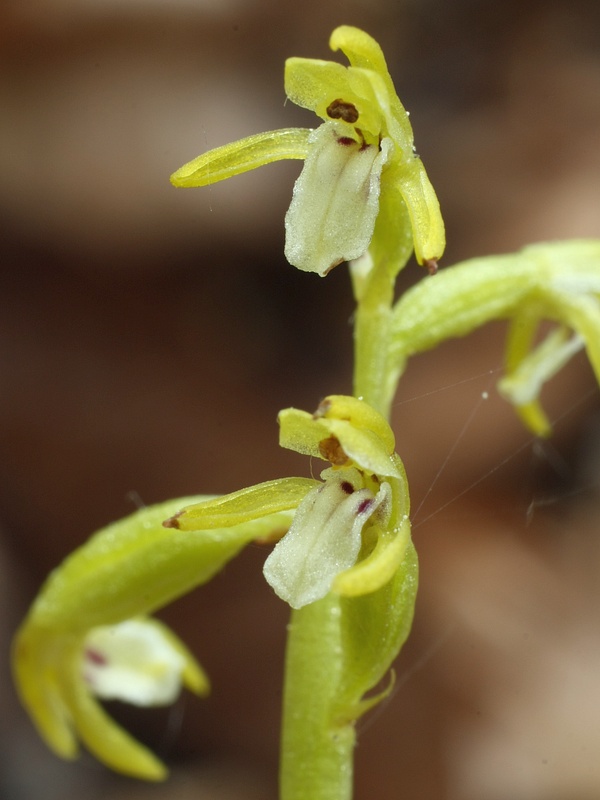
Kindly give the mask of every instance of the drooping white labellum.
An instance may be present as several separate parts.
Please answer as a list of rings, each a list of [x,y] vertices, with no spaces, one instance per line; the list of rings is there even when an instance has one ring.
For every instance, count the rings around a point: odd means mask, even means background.
[[[360,257],[367,249],[371,240],[379,207],[380,178],[382,169],[389,157],[392,145],[390,140],[383,140],[380,146],[367,144],[356,137],[349,136],[349,126],[334,121],[323,124],[310,135],[308,155],[301,174],[295,184],[292,201],[285,218],[286,236],[285,255],[290,264],[302,270],[315,272],[322,276],[339,263]]]
[[[182,675],[185,665],[185,659],[165,634],[160,624],[154,621],[134,619],[111,626],[102,626],[92,629],[86,638],[83,655],[83,677],[93,694],[103,699],[117,699],[141,706],[167,705],[173,702],[180,692]]]
[[[325,483],[309,492],[298,508],[288,533],[279,541],[265,563],[263,572],[267,581],[278,595],[293,608],[299,608],[323,597],[330,591],[333,581],[338,574],[354,565],[361,547],[361,531],[366,522],[383,500],[387,498],[387,493],[379,491],[377,496],[364,487],[361,473],[353,468],[339,470],[327,469],[322,473]]]

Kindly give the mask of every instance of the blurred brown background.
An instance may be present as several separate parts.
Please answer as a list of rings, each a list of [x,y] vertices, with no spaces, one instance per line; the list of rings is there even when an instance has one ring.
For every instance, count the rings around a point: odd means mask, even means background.
[[[361,25],[380,41],[415,129],[417,146],[441,199],[450,243],[443,264],[481,254],[510,251],[536,240],[600,235],[600,4],[595,0],[454,0],[306,0],[302,3],[267,0],[28,0],[5,0],[0,9],[0,297],[0,540],[2,664],[0,668],[0,797],[4,800],[61,800],[78,797],[268,800],[275,798],[282,660],[287,613],[261,579],[262,548],[251,548],[212,584],[163,612],[214,678],[213,696],[203,703],[186,696],[172,710],[144,713],[115,708],[115,714],[174,766],[171,783],[153,788],[111,775],[86,755],[75,765],[62,764],[46,751],[14,698],[6,667],[10,636],[47,572],[94,530],[144,504],[199,491],[224,492],[283,474],[308,474],[306,460],[277,449],[276,413],[288,404],[311,410],[325,393],[350,391],[351,298],[345,266],[323,280],[295,272],[283,259],[283,218],[299,163],[279,163],[206,190],[174,190],[167,175],[203,150],[261,130],[318,123],[310,114],[283,102],[282,63],[289,55],[328,58],[327,36],[338,23]],[[502,361],[503,325],[492,325],[465,341],[451,342],[412,363],[399,392],[394,428],[413,488],[416,542],[422,558],[421,591],[413,637],[398,662],[398,689],[388,706],[360,724],[356,800],[558,800],[600,796],[600,682],[598,498],[599,396],[584,356],[545,392],[557,432],[549,443],[534,442],[493,390]],[[404,287],[424,277],[414,264],[402,278]]]

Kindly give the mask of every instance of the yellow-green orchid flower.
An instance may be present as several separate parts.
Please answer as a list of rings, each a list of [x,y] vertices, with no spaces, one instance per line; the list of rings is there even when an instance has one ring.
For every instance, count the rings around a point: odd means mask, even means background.
[[[413,135],[407,113],[397,96],[380,47],[370,36],[355,27],[341,26],[334,30],[330,40],[331,49],[344,51],[351,65],[347,68],[336,62],[298,58],[287,59],[285,71],[285,92],[295,104],[313,111],[325,121],[317,130],[285,129],[259,134],[205,153],[182,167],[171,176],[172,184],[180,187],[205,186],[280,159],[305,159],[305,165],[295,185],[291,204],[286,217],[286,257],[293,266],[323,276],[339,263],[361,257],[369,248],[379,213],[396,228],[401,227],[403,209],[408,210],[416,259],[433,271],[445,248],[445,233],[437,198],[420,159],[415,153]]]
[[[321,473],[322,481],[299,478],[282,479],[265,483],[186,508],[166,523],[182,530],[201,530],[241,523],[284,509],[296,509],[290,529],[277,544],[265,563],[264,575],[275,592],[293,608],[300,608],[324,597],[331,591],[348,596],[356,596],[375,591],[389,581],[403,559],[410,539],[408,490],[403,465],[394,451],[394,437],[390,427],[381,415],[361,400],[336,394],[325,399],[313,415],[290,407],[279,414],[280,445],[329,462],[332,466]]]
[[[251,540],[281,535],[289,527],[293,514],[285,512],[264,515],[261,519],[200,532],[182,533],[164,528],[163,520],[199,497],[178,499],[143,509],[99,531],[50,575],[16,636],[13,648],[13,669],[18,693],[46,742],[57,755],[71,760],[78,755],[78,738],[98,758],[113,769],[137,777],[156,781],[166,776],[166,767],[146,748],[136,741],[110,718],[99,703],[98,699],[117,699],[143,706],[171,704],[183,685],[201,696],[209,689],[207,677],[184,645],[167,627],[146,615],[210,579]]]
[[[77,737],[81,739],[92,753],[114,770],[150,780],[159,780],[166,776],[166,768],[149,750],[134,740],[106,714],[95,698],[121,700],[142,706],[165,705],[175,701],[182,684],[199,695],[208,692],[208,682],[200,667],[176,636],[156,620],[137,618],[115,625],[98,627],[78,634],[45,629],[32,622],[24,627],[17,638],[14,649],[15,675],[22,701],[31,714],[47,744],[61,757],[71,759],[77,756]]]

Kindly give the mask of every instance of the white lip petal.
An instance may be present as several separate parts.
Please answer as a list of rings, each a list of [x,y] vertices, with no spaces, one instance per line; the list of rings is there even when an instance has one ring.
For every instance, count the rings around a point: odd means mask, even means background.
[[[263,571],[266,579],[278,596],[294,608],[300,608],[325,596],[330,590],[336,576],[355,564],[361,545],[361,533],[363,526],[385,497],[380,491],[376,498],[371,491],[363,487],[362,477],[357,469],[350,468],[337,471],[328,469],[322,474],[328,476],[324,484],[310,491],[299,507],[288,533],[281,539],[265,562]]]
[[[102,699],[117,699],[141,706],[167,705],[173,702],[180,692],[185,659],[173,646],[157,625],[145,620],[129,620],[113,626],[103,626],[92,629],[86,638],[83,657],[83,677],[93,694]]]
[[[367,249],[371,240],[379,207],[380,178],[382,169],[389,157],[392,142],[384,140],[381,148],[358,141],[358,136],[350,137],[348,126],[333,122],[326,122],[311,134],[308,154],[301,174],[295,184],[292,201],[285,218],[286,236],[285,255],[290,264],[302,270],[315,272],[323,276],[340,262],[359,258]]]

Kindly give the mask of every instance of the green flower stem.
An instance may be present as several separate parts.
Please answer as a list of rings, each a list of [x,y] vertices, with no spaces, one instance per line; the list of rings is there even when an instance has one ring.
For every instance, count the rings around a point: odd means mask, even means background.
[[[390,348],[393,321],[392,312],[396,277],[408,262],[413,250],[413,240],[411,226],[406,206],[399,193],[393,191],[388,193],[388,200],[380,209],[373,238],[367,255],[351,266],[354,293],[357,304],[354,323],[354,395],[363,399],[388,419],[400,374],[398,362],[391,357]],[[384,174],[382,178],[382,187],[390,180]]]
[[[376,700],[359,703],[363,692],[372,686],[389,667],[410,629],[414,596],[402,600],[408,614],[390,612],[388,597],[377,616],[388,632],[396,626],[386,624],[390,613],[400,624],[382,659],[374,657],[364,673],[359,669],[356,677],[358,686],[353,693],[354,711],[343,713],[340,704],[349,677],[344,656],[350,641],[343,633],[342,618],[348,608],[348,602],[331,593],[321,600],[292,612],[288,634],[285,674],[281,770],[281,800],[351,800],[356,717]],[[401,368],[390,352],[391,325],[395,278],[408,259],[412,246],[409,221],[402,201],[398,200],[388,211],[403,219],[405,224],[394,226],[395,238],[390,242],[388,219],[379,220],[371,251],[374,263],[365,262],[368,274],[362,275],[359,267],[353,273],[353,286],[357,304],[354,322],[354,396],[362,399],[388,419]],[[416,576],[417,568],[416,557],[411,549],[410,565],[411,575]],[[366,603],[356,601],[354,607],[358,612]],[[416,592],[416,578],[411,586]]]
[[[354,291],[357,302],[354,324],[354,382],[353,393],[377,410],[388,420],[400,373],[398,362],[391,357],[389,344],[392,336],[394,288],[397,272],[406,262],[410,253],[409,248],[400,248],[396,259],[388,259],[380,247],[373,246],[371,250],[374,262],[367,276],[363,278],[357,269],[353,275]]]
[[[340,631],[340,599],[331,593],[323,599],[292,612],[288,635],[283,713],[284,717],[282,745],[281,780],[281,800],[349,800],[352,796],[352,755],[355,742],[355,732],[352,724],[336,724],[332,714],[332,704],[335,700],[342,666]]]
[[[363,299],[358,305],[356,311],[354,336],[355,340],[354,396],[359,397],[381,413],[385,418],[389,419],[391,404],[397,383],[398,369],[391,368],[388,343],[390,338],[391,308],[393,297],[393,288],[384,270],[379,270],[373,277]]]
[[[394,680],[387,681],[387,688],[379,688],[410,631],[418,582],[418,561],[410,536],[410,524],[401,522],[404,555],[393,577],[377,590],[357,597],[343,597],[331,593],[321,600],[293,612],[289,630],[287,651],[281,774],[281,800],[351,800],[356,720],[390,693]]]

